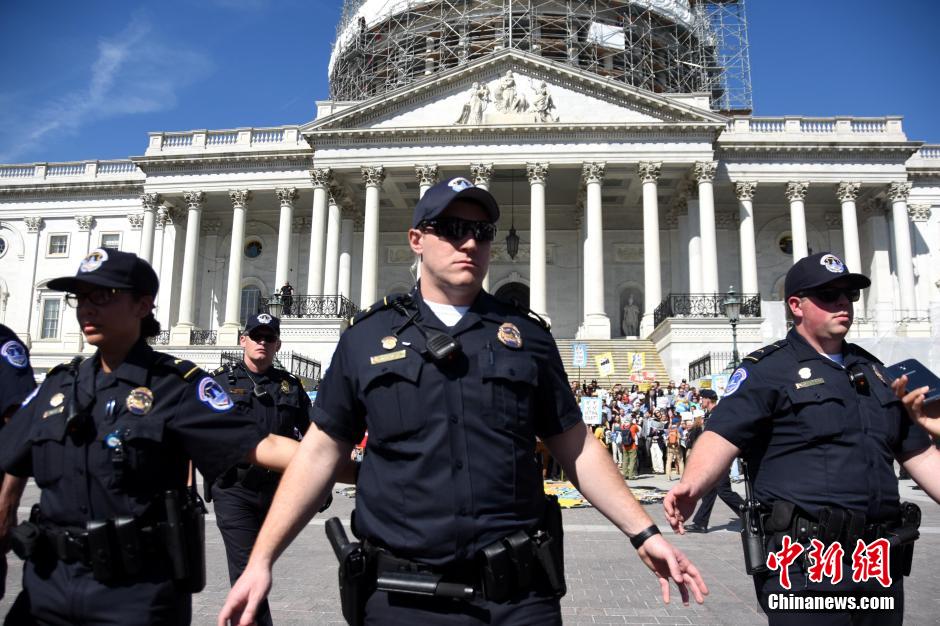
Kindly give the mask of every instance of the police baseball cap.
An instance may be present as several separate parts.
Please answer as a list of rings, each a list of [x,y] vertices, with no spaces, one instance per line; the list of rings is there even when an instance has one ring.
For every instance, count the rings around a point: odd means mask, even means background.
[[[500,214],[499,208],[494,198],[487,190],[476,186],[469,180],[463,177],[454,177],[438,183],[428,189],[416,205],[413,216],[412,227],[416,228],[421,222],[436,218],[448,208],[453,201],[460,199],[469,200],[475,202],[483,207],[487,214],[489,222],[494,223],[498,221]]]
[[[718,401],[718,395],[714,390],[710,389],[703,389],[699,391],[699,397],[714,401]]]
[[[806,257],[796,262],[787,273],[785,280],[785,294],[786,298],[803,291],[817,288],[837,280],[845,280],[850,288],[864,289],[870,286],[871,282],[869,278],[861,274],[850,272],[843,261],[837,256],[829,252],[821,252]]]
[[[49,289],[75,293],[90,287],[99,287],[131,290],[144,295],[156,295],[159,287],[158,277],[149,263],[132,253],[111,249],[98,248],[90,252],[81,262],[76,275],[52,279],[48,283]]]
[[[259,328],[266,328],[278,336],[280,332],[280,323],[279,318],[273,316],[267,313],[259,313],[248,318],[245,328],[245,334],[249,334],[253,331]]]

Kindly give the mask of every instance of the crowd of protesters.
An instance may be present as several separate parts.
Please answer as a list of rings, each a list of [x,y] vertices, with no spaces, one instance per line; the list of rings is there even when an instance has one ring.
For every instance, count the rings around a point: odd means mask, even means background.
[[[646,384],[643,389],[636,383],[628,389],[618,384],[606,390],[595,380],[572,383],[572,389],[579,401],[583,397],[601,398],[602,422],[594,426],[594,434],[609,451],[626,479],[634,479],[638,474],[663,473],[670,480],[681,477],[684,470],[685,459],[695,440],[702,431],[704,414],[698,390],[683,380],[677,385],[672,380],[664,387],[658,380]]]

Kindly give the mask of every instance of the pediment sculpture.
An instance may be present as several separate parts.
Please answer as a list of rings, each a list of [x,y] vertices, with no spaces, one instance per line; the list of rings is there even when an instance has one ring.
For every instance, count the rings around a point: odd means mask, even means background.
[[[512,71],[508,70],[505,74],[490,84],[474,82],[471,87],[469,99],[463,106],[455,125],[507,124],[516,123],[547,123],[560,121],[554,111],[556,107],[548,86],[545,82],[541,81],[538,87],[533,87],[531,97],[527,98],[518,84]]]

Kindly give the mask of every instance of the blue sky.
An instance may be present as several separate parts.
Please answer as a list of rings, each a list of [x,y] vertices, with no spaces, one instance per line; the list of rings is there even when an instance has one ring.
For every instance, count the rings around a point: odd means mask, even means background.
[[[300,124],[315,117],[315,101],[328,97],[327,64],[341,7],[341,0],[166,0],[142,2],[106,0],[33,2],[6,0],[0,8],[0,163],[123,158],[144,153],[148,131]],[[940,144],[940,72],[939,1],[909,0],[892,3],[873,0],[748,0],[749,28],[755,115],[903,115],[909,139]]]

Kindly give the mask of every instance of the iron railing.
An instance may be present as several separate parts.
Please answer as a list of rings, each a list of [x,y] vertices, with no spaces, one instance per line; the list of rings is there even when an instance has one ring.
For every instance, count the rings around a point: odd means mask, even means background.
[[[192,329],[190,332],[190,345],[196,346],[197,345],[216,345],[217,341],[217,331],[212,330]]]
[[[281,318],[350,318],[358,312],[358,307],[349,299],[340,295],[320,296],[302,295],[283,296],[276,294],[266,298],[259,298],[259,311],[266,311],[270,312],[269,305],[278,302],[282,305]]]
[[[734,368],[734,354],[731,352],[710,352],[689,364],[688,373],[690,382],[698,379],[710,376],[714,373],[730,373]]]
[[[321,377],[322,367],[321,363],[310,358],[292,351],[282,351],[275,355],[274,365],[289,372],[302,379],[307,390],[313,390]],[[240,363],[243,359],[243,351],[238,350],[222,351],[220,355],[220,365]]]
[[[725,316],[722,304],[727,297],[727,293],[705,294],[694,294],[680,293],[678,294],[669,294],[654,311],[654,326],[657,326],[668,318],[716,318]],[[742,300],[740,311],[740,317],[761,317],[761,302],[759,294],[734,294]]]
[[[162,330],[157,336],[151,337],[147,339],[148,344],[153,345],[169,345],[170,337],[170,330]]]

